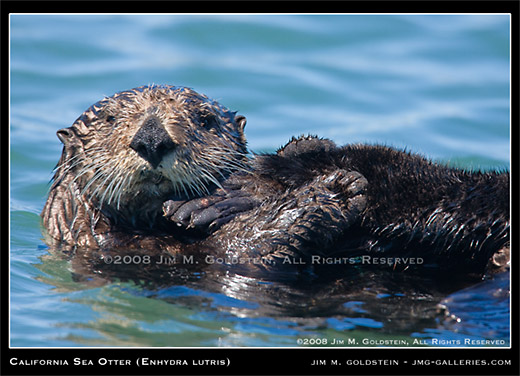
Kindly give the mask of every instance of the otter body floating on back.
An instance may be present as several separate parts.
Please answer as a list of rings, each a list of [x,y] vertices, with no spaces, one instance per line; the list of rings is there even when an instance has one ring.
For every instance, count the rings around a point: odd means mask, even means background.
[[[509,250],[509,173],[472,173],[436,164],[419,156],[382,146],[360,145],[337,146],[331,141],[310,136],[293,139],[276,153],[248,157],[244,133],[245,119],[189,88],[166,86],[147,86],[119,93],[94,104],[71,127],[57,131],[64,148],[42,216],[49,243],[111,251],[134,249],[144,253],[158,249],[172,255],[196,255],[268,261],[242,265],[246,273],[254,268],[255,273],[297,267],[287,259],[298,259],[308,266],[319,260],[353,260],[365,256],[386,258],[398,268],[406,270],[406,265],[398,265],[391,258],[420,258],[424,265],[470,273],[484,273],[490,263],[503,264]]]

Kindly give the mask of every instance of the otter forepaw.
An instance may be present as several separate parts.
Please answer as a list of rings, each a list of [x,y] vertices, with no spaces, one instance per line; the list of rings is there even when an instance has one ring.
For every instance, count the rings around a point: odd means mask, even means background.
[[[362,174],[356,171],[348,171],[341,169],[335,171],[331,174],[325,177],[325,184],[331,191],[336,192],[342,196],[346,203],[346,212],[348,223],[352,223],[366,208],[367,203],[366,196],[366,190],[368,186],[368,181]]]
[[[215,199],[212,197],[205,197],[203,198],[196,199],[189,201],[182,200],[184,201],[169,200],[163,203],[163,214],[166,218],[175,223],[180,227],[184,227],[189,228],[195,226],[191,224],[194,214],[203,211],[215,203]]]
[[[188,229],[198,229],[210,233],[215,231],[223,225],[231,220],[238,214],[251,209],[256,205],[256,201],[248,197],[241,196],[235,192],[235,194],[230,194],[227,196],[210,196],[196,199],[189,201],[180,201],[168,200],[163,205],[163,215],[179,226]]]

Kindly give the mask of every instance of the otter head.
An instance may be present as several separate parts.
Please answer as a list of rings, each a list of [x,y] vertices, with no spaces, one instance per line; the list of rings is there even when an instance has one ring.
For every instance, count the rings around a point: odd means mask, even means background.
[[[57,135],[64,145],[63,153],[56,172],[54,185],[64,182],[73,182],[78,195],[85,197],[98,208],[110,213],[126,211],[144,212],[143,206],[154,211],[167,199],[173,196],[192,197],[207,194],[233,171],[244,169],[247,151],[244,130],[246,120],[206,97],[188,88],[168,86],[145,86],[118,93],[95,103],[80,116],[71,127],[58,130]]]

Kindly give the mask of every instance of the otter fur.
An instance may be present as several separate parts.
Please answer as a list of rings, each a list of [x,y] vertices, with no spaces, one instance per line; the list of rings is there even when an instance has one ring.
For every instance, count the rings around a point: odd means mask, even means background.
[[[248,155],[244,133],[245,118],[188,88],[168,86],[147,86],[119,93],[92,106],[70,127],[57,131],[64,148],[42,216],[48,243],[113,252],[131,249],[144,253],[160,250],[172,255],[190,255],[262,260],[262,262],[246,262],[237,267],[243,274],[303,269],[289,260],[298,260],[308,268],[320,269],[313,261],[323,258],[347,259],[356,265],[364,256],[388,258],[395,269],[408,270],[410,265],[398,263],[396,259],[420,258],[422,269],[483,274],[493,265],[502,266],[508,263],[510,221],[509,210],[509,173],[466,171],[434,163],[418,155],[379,145],[357,145],[336,146],[332,141],[311,136],[294,138],[274,154]],[[346,271],[350,265],[338,265]]]

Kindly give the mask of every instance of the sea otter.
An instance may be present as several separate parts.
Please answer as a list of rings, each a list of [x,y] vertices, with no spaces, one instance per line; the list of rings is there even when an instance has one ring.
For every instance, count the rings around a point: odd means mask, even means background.
[[[382,262],[399,270],[419,268],[482,274],[491,266],[502,266],[508,263],[510,221],[509,212],[509,172],[470,172],[434,163],[420,156],[384,146],[359,144],[340,146],[329,140],[311,136],[294,138],[274,154],[249,155],[244,134],[245,119],[205,96],[185,87],[152,85],[121,92],[98,102],[85,111],[71,126],[56,132],[64,147],[42,215],[48,243],[113,253],[133,251],[145,254],[159,251],[171,255],[194,255],[204,261],[209,256],[242,261],[230,263],[244,273],[265,273],[289,270],[318,269],[330,261],[347,273],[349,267]]]

